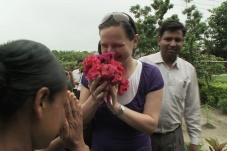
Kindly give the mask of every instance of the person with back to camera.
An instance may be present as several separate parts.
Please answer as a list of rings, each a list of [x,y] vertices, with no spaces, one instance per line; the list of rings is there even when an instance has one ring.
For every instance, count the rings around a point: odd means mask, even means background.
[[[55,57],[47,47],[42,44],[28,40],[19,40],[0,46],[0,137],[0,151],[29,151],[46,148],[45,151],[56,151],[63,150],[66,148],[71,151],[89,151],[88,147],[83,140],[83,120],[81,106],[73,93],[67,92],[66,79],[64,70],[63,70]],[[61,136],[56,138],[57,134]]]
[[[100,76],[91,84],[86,79],[84,74],[82,80],[81,97],[80,101],[82,104],[82,109],[84,117],[84,122],[85,124],[92,120],[94,121],[94,126],[92,132],[92,143],[91,147],[93,151],[150,151],[150,135],[155,131],[158,121],[162,97],[162,90],[164,83],[160,72],[157,67],[146,63],[142,63],[132,58],[132,55],[138,43],[139,38],[135,24],[131,17],[124,13],[118,12],[114,12],[104,16],[99,26],[100,41],[101,47],[101,53],[114,52],[115,60],[121,63],[125,70],[124,78],[129,79],[129,89],[121,96],[117,96],[118,89],[117,85],[110,86],[112,98],[112,106],[109,100],[106,104],[97,92],[95,84],[99,82]],[[101,100],[102,104],[98,104]]]
[[[182,48],[186,31],[185,27],[180,22],[176,21],[165,21],[161,26],[159,33],[158,42],[160,48],[160,52],[146,56],[140,58],[139,60],[157,66],[160,70],[162,74],[165,83],[164,90],[162,105],[158,126],[155,132],[151,135],[152,143],[152,149],[156,151],[184,151],[184,142],[181,125],[183,117],[184,117],[187,127],[188,133],[190,137],[190,151],[199,151],[199,140],[201,132],[200,123],[200,104],[199,91],[196,72],[194,67],[188,62],[178,57],[178,55]]]

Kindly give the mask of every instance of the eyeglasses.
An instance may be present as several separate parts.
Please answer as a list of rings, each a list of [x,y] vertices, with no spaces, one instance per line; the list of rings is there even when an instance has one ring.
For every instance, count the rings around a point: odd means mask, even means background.
[[[131,26],[133,29],[135,33],[137,33],[135,27],[135,25],[130,22],[129,16],[126,15],[126,14],[119,12],[111,12],[113,13],[106,14],[101,21],[100,25],[99,26],[103,24],[112,16],[115,21],[118,22],[123,22],[128,24],[131,25]]]

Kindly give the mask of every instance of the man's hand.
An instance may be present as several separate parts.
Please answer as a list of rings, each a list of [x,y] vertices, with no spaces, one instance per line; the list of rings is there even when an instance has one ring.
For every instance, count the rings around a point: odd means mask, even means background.
[[[189,151],[199,151],[199,145],[190,144],[189,149]]]

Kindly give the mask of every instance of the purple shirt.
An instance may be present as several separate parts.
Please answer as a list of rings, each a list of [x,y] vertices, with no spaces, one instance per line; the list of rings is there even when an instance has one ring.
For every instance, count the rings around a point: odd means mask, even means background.
[[[134,128],[130,126],[116,116],[110,111],[105,103],[104,103],[99,106],[96,112],[94,118],[94,127],[92,135],[92,148],[96,151],[148,151],[151,147],[151,141],[149,135]],[[124,105],[128,108],[141,113],[143,112],[146,99],[146,95],[150,92],[158,90],[164,87],[164,83],[161,74],[158,68],[152,65],[146,63],[142,63],[142,71],[140,76],[140,80],[137,93],[133,100],[128,104]],[[84,74],[82,80],[82,85],[88,88],[88,82],[85,78]]]

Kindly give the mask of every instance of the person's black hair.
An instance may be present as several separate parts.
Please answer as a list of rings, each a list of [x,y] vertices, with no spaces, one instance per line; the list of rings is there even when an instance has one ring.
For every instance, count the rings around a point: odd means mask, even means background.
[[[66,84],[65,72],[64,71],[55,57],[51,51],[45,46],[43,44],[28,40],[18,40],[7,44],[0,46],[0,120],[9,120],[30,98],[34,98],[38,90],[43,87],[47,87],[50,91],[50,100],[52,100],[54,94],[58,92],[63,89]]]
[[[159,36],[162,37],[165,31],[171,31],[182,30],[183,36],[184,37],[186,33],[186,29],[184,25],[178,21],[174,20],[167,20],[163,22],[160,28],[159,32]]]
[[[130,26],[131,25],[133,29],[135,34],[138,34],[138,31],[136,25],[134,21],[131,17],[131,16],[126,13],[123,13],[129,17]]]
[[[99,40],[98,45],[98,53],[101,54],[102,54],[101,48],[101,44]]]

